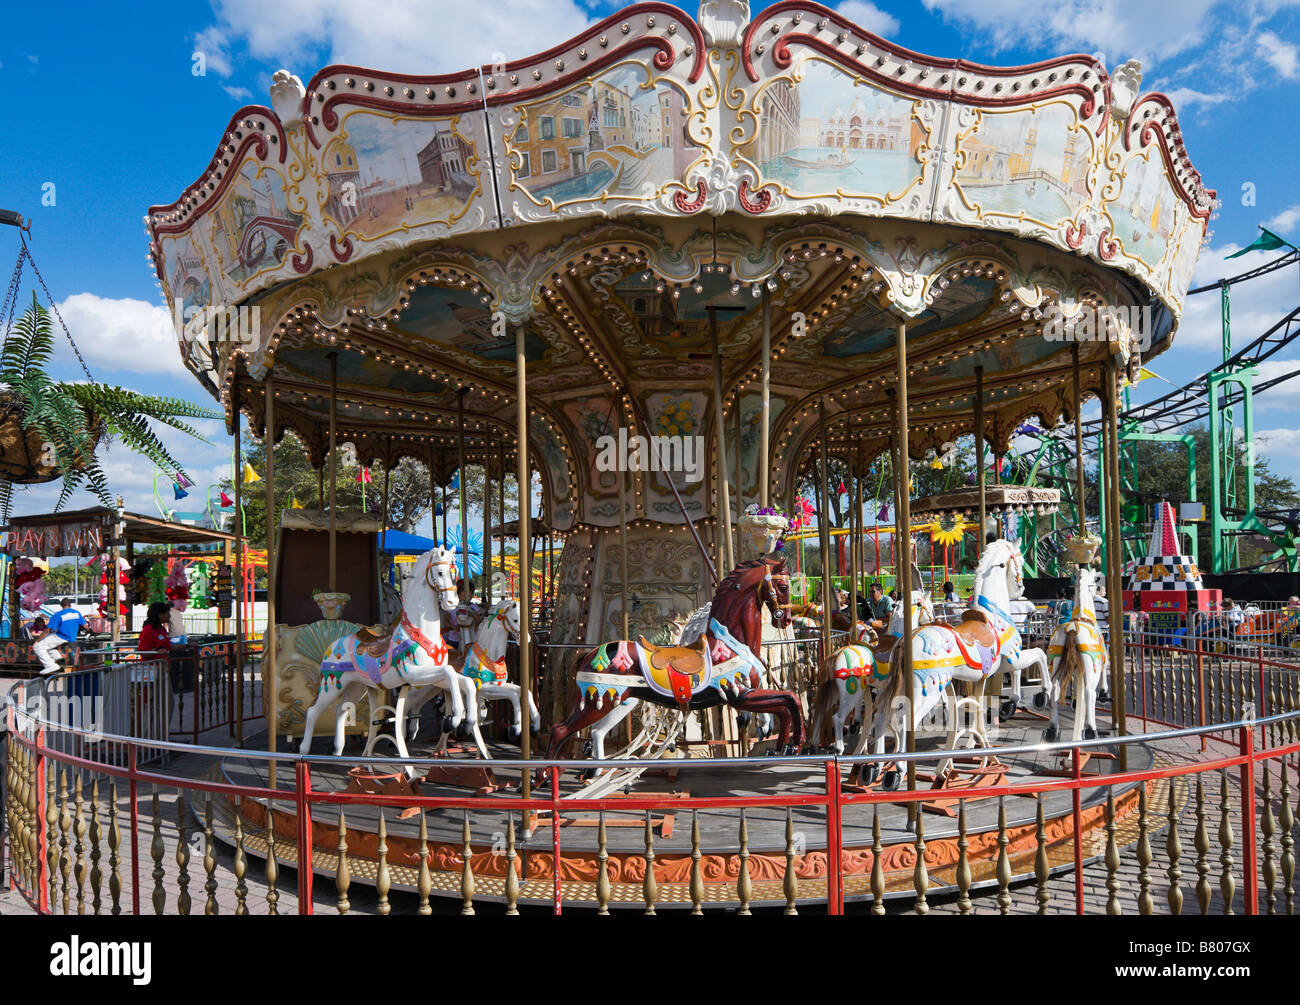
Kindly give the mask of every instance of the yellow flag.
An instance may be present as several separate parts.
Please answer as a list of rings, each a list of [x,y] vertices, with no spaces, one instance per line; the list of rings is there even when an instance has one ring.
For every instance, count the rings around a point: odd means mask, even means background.
[[[1134,384],[1153,377],[1158,378],[1157,374],[1145,367],[1141,367]]]
[[[242,479],[242,483],[247,485],[261,480],[259,475],[246,460],[243,467]]]
[[[290,504],[290,509],[301,509],[303,508],[300,502],[296,498],[296,496],[291,495]]]

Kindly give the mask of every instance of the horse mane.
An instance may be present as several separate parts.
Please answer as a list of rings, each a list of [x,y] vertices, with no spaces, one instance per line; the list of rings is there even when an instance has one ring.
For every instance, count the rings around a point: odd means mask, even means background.
[[[735,624],[733,617],[741,606],[751,602],[749,590],[760,580],[764,578],[777,563],[765,558],[758,558],[741,563],[726,577],[719,583],[711,605],[710,616],[726,626]]]

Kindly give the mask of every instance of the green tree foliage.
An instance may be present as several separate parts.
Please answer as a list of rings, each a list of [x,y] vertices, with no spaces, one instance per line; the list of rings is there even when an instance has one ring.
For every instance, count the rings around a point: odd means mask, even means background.
[[[322,473],[310,465],[305,449],[297,438],[288,433],[275,448],[275,490],[276,524],[295,499],[307,509],[328,509],[328,460]],[[405,532],[429,536],[433,529],[430,523],[430,480],[427,466],[406,457],[391,469],[388,473],[388,504],[386,525]],[[378,517],[384,501],[385,471],[379,467],[370,468],[371,482],[363,487],[358,481],[359,465],[350,461],[350,451],[341,448],[338,458],[336,500],[340,512],[368,511]],[[266,487],[263,480],[242,487],[246,534],[252,546],[265,546],[266,516]],[[465,488],[471,531],[482,531],[483,467],[468,466]],[[244,456],[258,474],[266,478],[266,446],[256,440],[244,450]],[[515,517],[517,495],[513,478],[506,477],[505,500],[507,520]],[[492,483],[492,523],[501,523],[496,479]],[[457,491],[447,491],[448,510],[453,524],[456,520]],[[233,485],[226,479],[222,487],[233,495]],[[438,487],[437,502],[443,499],[443,486]],[[442,517],[437,520],[439,538],[442,530]]]

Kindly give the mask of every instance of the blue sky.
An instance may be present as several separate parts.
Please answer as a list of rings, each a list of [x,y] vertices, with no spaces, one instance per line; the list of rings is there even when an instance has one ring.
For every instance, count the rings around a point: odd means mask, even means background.
[[[402,72],[445,73],[490,60],[523,56],[558,42],[618,7],[570,0],[504,0],[500,4],[334,0],[217,0],[96,6],[58,2],[10,7],[0,49],[0,150],[0,204],[33,218],[32,250],[97,380],[202,399],[167,340],[160,293],[147,261],[142,216],[150,204],[171,202],[204,168],[227,121],[243,103],[266,103],[271,73],[285,66],[305,80],[328,62],[350,62]],[[1225,264],[1224,255],[1251,241],[1262,223],[1300,245],[1300,189],[1291,181],[1297,151],[1295,99],[1300,78],[1300,0],[1248,3],[1208,0],[926,0],[922,3],[848,1],[837,7],[860,24],[916,51],[1009,66],[1071,52],[1098,53],[1112,70],[1131,56],[1144,61],[1143,90],[1163,90],[1175,99],[1191,159],[1223,201],[1194,281],[1207,282],[1274,257],[1255,254]],[[1160,375],[1180,384],[1216,363],[1220,344],[1217,296],[1191,300],[1174,351],[1152,364]],[[1233,295],[1235,346],[1256,337],[1298,301],[1300,278],[1293,269],[1240,289]],[[1281,470],[1300,475],[1300,435],[1292,419],[1300,400],[1300,380],[1268,392],[1258,403],[1259,448]],[[171,439],[202,489],[229,465],[229,442],[217,423],[207,424],[212,447]],[[152,472],[134,460],[111,466],[116,488],[132,508],[151,511]],[[54,501],[49,489],[16,496],[18,510],[36,511]],[[17,233],[0,230],[0,257],[17,254]],[[1168,387],[1149,380],[1134,390],[1137,400],[1161,394]],[[62,364],[69,379],[79,372],[69,353]],[[1267,371],[1280,372],[1300,363],[1275,360]]]

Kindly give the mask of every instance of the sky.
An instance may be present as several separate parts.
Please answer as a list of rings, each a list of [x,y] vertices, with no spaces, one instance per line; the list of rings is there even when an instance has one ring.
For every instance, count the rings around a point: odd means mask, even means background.
[[[266,103],[272,72],[284,66],[306,81],[319,67],[338,61],[410,73],[445,73],[546,49],[619,8],[586,0],[503,0],[495,4],[389,0],[235,0],[99,5],[53,2],[9,8],[0,47],[0,205],[32,218],[30,248],[96,380],[211,402],[182,366],[147,252],[142,216],[150,205],[170,203],[204,169],[229,118],[245,103]],[[1097,53],[1112,70],[1131,57],[1144,63],[1143,91],[1162,90],[1174,100],[1191,160],[1222,200],[1194,275],[1194,287],[1263,263],[1277,253],[1254,253],[1227,263],[1224,257],[1253,240],[1262,224],[1300,245],[1300,188],[1291,182],[1297,152],[1295,98],[1300,80],[1300,0],[984,0],[846,1],[836,7],[859,24],[915,51],[1012,66],[1072,52]],[[1220,361],[1219,297],[1211,293],[1190,299],[1173,350],[1151,364],[1160,377],[1181,385]],[[1279,471],[1300,477],[1300,379],[1268,391],[1257,400],[1258,451]],[[1291,268],[1233,291],[1233,347],[1245,345],[1298,303],[1299,271]],[[200,424],[211,445],[166,436],[201,491],[229,473],[231,444],[219,421]],[[153,473],[148,464],[109,453],[112,484],[133,511],[153,512]],[[16,512],[41,512],[52,506],[57,490],[47,487],[15,494]],[[1299,348],[1266,365],[1262,378],[1300,366]],[[0,227],[0,259],[18,254],[18,232]],[[1134,388],[1134,401],[1160,396],[1170,388],[1156,379]],[[76,361],[65,347],[55,373],[66,380],[80,376]]]

